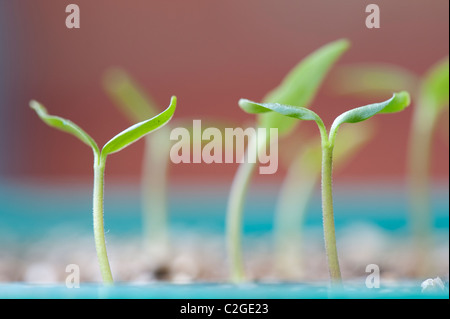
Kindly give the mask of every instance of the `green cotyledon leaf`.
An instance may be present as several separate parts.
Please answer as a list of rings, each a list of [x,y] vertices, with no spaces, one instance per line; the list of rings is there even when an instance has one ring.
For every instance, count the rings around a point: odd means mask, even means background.
[[[354,123],[361,122],[379,113],[392,113],[401,111],[407,107],[410,103],[410,96],[408,92],[402,91],[403,92],[396,93],[389,99],[385,101],[380,103],[376,103],[356,108],[343,113],[337,117],[334,121],[330,130],[330,139],[331,143],[334,143],[334,140],[337,130],[341,124],[346,123]]]
[[[350,47],[349,40],[341,39],[325,45],[312,53],[304,59],[288,73],[280,85],[266,95],[263,100],[264,103],[278,103],[288,105],[294,105],[307,106],[311,103],[324,79],[327,73],[344,52]],[[279,136],[287,134],[294,128],[296,121],[288,117],[275,113],[269,113],[258,116],[258,122],[260,126],[278,128]]]
[[[278,103],[258,103],[245,99],[240,99],[238,105],[245,111],[249,113],[259,114],[262,113],[267,113],[272,111],[282,116],[299,120],[312,120],[316,122],[321,133],[322,139],[326,138],[326,130],[323,122],[321,118],[314,112],[308,109],[303,107],[297,106],[286,105]]]
[[[263,113],[271,112],[272,111],[285,116],[301,120],[308,120],[321,121],[318,115],[314,112],[306,108],[302,107],[281,104],[279,103],[258,103],[245,99],[240,99],[238,103],[241,108],[248,113],[256,114]]]
[[[46,124],[52,127],[68,133],[76,137],[84,143],[92,148],[95,153],[99,155],[99,149],[97,145],[93,139],[82,129],[77,125],[71,121],[58,116],[49,115],[45,107],[41,104],[35,100],[31,100],[29,105]]]
[[[156,130],[160,128],[169,122],[173,115],[175,111],[177,102],[177,98],[173,95],[170,102],[170,105],[162,112],[154,117],[145,121],[140,122],[132,126],[118,134],[105,144],[102,150],[102,157],[117,152],[135,142],[147,134]]]
[[[439,62],[430,69],[427,73],[422,83],[421,90],[421,102],[435,108],[439,110],[446,106],[448,106],[449,102],[449,58],[447,57]]]

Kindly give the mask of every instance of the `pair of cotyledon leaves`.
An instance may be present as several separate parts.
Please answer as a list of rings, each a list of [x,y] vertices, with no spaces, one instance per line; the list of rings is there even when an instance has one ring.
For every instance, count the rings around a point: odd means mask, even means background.
[[[49,115],[44,106],[35,101],[30,101],[30,107],[34,109],[40,118],[48,125],[71,134],[75,136],[92,148],[95,154],[105,157],[110,154],[117,152],[129,145],[135,142],[145,135],[165,125],[173,116],[176,106],[176,97],[172,97],[169,107],[164,111],[158,115],[148,120],[140,122],[121,132],[104,145],[101,152],[93,139],[83,130],[77,125],[71,121],[57,116]],[[330,132],[330,136],[335,133],[339,126],[344,123],[354,123],[363,121],[378,113],[391,113],[401,111],[410,104],[410,98],[407,92],[395,93],[392,98],[384,102],[367,105],[350,110],[337,117],[333,123]],[[273,111],[285,116],[302,120],[313,120],[323,126],[322,120],[315,112],[303,107],[293,106],[276,103],[258,103],[242,98],[239,102],[240,107],[248,113],[264,113]]]
[[[281,84],[266,96],[264,102],[276,102],[288,104],[308,105],[311,100],[330,67],[340,56],[344,52],[348,49],[349,45],[348,40],[342,39],[326,45],[315,52],[305,59],[291,71]],[[49,115],[44,106],[35,101],[31,101],[30,105],[44,122],[50,126],[74,135],[83,142],[92,148],[95,154],[104,156],[118,151],[136,141],[141,137],[150,132],[166,124],[171,118],[175,109],[176,99],[177,98],[173,97],[169,107],[163,112],[149,120],[143,121],[134,125],[122,132],[106,143],[101,152],[94,140],[83,130],[77,125],[69,120],[56,116]],[[273,114],[266,114],[261,116],[259,120],[261,125],[267,127],[275,127],[279,129],[280,134],[285,134],[293,128],[295,122],[289,121],[291,119]]]
[[[313,112],[301,107],[293,107],[289,105],[308,105],[314,96],[321,82],[332,65],[349,47],[349,41],[342,39],[327,44],[306,58],[293,69],[278,87],[269,93],[260,104],[246,100],[241,100],[239,104],[247,111],[251,113],[264,113],[259,118],[260,125],[264,127],[275,127],[279,129],[279,134],[286,134],[291,131],[296,122],[288,121],[292,118],[307,120],[313,120],[321,122],[320,118]],[[171,118],[175,108],[177,98],[173,97],[169,106],[165,111],[150,119],[136,124],[122,132],[106,143],[102,150],[101,154],[106,155],[119,151],[148,133],[166,124]],[[340,122],[358,122],[366,119],[379,112],[398,112],[409,104],[409,96],[404,91],[388,101],[359,108],[345,113],[338,117],[333,125],[332,129],[339,126]],[[49,125],[72,134],[91,147],[96,154],[100,153],[98,146],[91,137],[73,122],[56,116],[49,115],[44,107],[33,100],[30,104],[44,122]],[[400,100],[407,101],[408,103],[399,103]],[[266,113],[272,109],[276,112]]]
[[[340,125],[344,123],[355,123],[363,121],[373,116],[378,113],[392,113],[401,111],[410,104],[410,97],[408,93],[404,91],[396,93],[388,100],[380,103],[376,103],[352,109],[339,115],[334,121],[330,130],[330,139],[333,143],[333,139]],[[324,127],[323,122],[319,116],[314,112],[304,107],[294,106],[275,103],[258,103],[245,99],[241,99],[239,102],[239,106],[245,111],[252,114],[259,113],[264,113],[272,111],[285,116],[301,120],[314,120],[320,127]]]
[[[118,134],[106,143],[103,147],[101,151],[93,138],[77,125],[71,121],[57,116],[49,115],[43,105],[34,100],[30,102],[30,107],[35,110],[38,116],[48,125],[55,128],[73,135],[92,148],[95,155],[100,156],[104,158],[108,155],[119,151],[140,139],[142,137],[149,133],[158,129],[170,121],[175,111],[177,100],[175,96],[172,96],[169,106],[162,112],[154,117],[131,126]]]

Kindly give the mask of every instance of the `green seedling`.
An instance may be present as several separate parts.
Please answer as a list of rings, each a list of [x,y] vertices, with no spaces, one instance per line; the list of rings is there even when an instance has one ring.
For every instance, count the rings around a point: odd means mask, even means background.
[[[93,199],[93,222],[95,245],[102,278],[105,284],[113,284],[113,279],[107,254],[104,230],[103,216],[104,210],[103,201],[104,195],[104,174],[107,156],[121,150],[140,139],[147,134],[160,128],[170,121],[175,111],[177,99],[173,95],[169,106],[166,110],[154,117],[136,124],[118,134],[106,143],[101,150],[93,139],[87,133],[74,123],[66,119],[48,114],[44,106],[34,100],[30,102],[30,107],[35,110],[38,116],[48,125],[77,137],[81,141],[92,148],[94,156],[94,176]]]
[[[429,255],[432,233],[432,226],[430,190],[430,157],[433,138],[433,134],[439,120],[444,112],[448,111],[449,99],[449,59],[447,57],[433,66],[426,74],[420,84],[412,121],[409,149],[409,157],[410,191],[412,227],[416,240],[419,252],[419,256],[420,274],[430,271],[432,267],[429,263],[431,259]]]
[[[392,89],[401,89],[411,91],[414,104],[410,135],[408,163],[409,170],[411,225],[414,239],[417,249],[417,259],[416,263],[417,275],[422,276],[433,275],[432,259],[430,255],[432,240],[432,223],[430,185],[430,170],[431,150],[434,132],[444,112],[448,111],[449,99],[449,60],[447,56],[431,67],[422,78],[409,71],[393,65],[367,64],[358,64],[341,67],[333,78],[333,86],[336,91],[341,94],[359,96],[376,96],[383,94]]]
[[[263,102],[268,103],[277,102],[298,105],[307,105],[312,101],[329,70],[349,47],[349,41],[342,39],[330,43],[320,48],[305,58],[290,71],[281,84],[264,97]],[[255,164],[245,160],[239,167],[232,183],[227,206],[226,232],[228,256],[230,260],[230,275],[233,282],[238,283],[245,280],[245,275],[242,248],[242,225],[244,202],[255,166]],[[288,136],[297,124],[295,120],[273,112],[258,115],[257,126],[268,128],[277,128],[279,139]],[[251,139],[248,144],[247,150],[256,148],[258,152],[270,142],[270,135],[266,134],[267,139]]]
[[[315,192],[317,184],[320,179],[321,163],[321,142],[319,137],[306,142],[297,153],[289,168],[281,187],[276,206],[274,222],[275,265],[279,276],[288,279],[292,279],[302,275],[302,260],[299,247],[302,243],[302,232],[308,206]],[[373,135],[374,129],[370,121],[361,125],[347,126],[342,128],[339,139],[337,139],[334,153],[333,170],[340,169],[356,155],[363,145],[367,143]]]
[[[303,107],[293,106],[276,103],[258,103],[245,99],[239,100],[239,106],[245,111],[249,113],[266,113],[272,111],[288,117],[300,120],[311,120],[316,122],[320,131],[321,141],[322,167],[321,165],[322,210],[325,246],[330,277],[333,284],[341,283],[342,281],[337,251],[335,234],[333,204],[332,189],[332,173],[333,153],[337,132],[340,126],[345,123],[355,123],[364,121],[378,113],[391,113],[400,111],[409,105],[410,100],[408,92],[401,92],[393,95],[391,99],[380,103],[372,104],[356,108],[343,113],[336,118],[333,123],[328,134],[327,130],[322,120],[315,112]]]

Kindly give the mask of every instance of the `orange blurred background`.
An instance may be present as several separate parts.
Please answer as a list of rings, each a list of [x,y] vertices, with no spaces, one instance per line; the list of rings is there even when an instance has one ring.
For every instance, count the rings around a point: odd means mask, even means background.
[[[236,102],[242,97],[258,100],[278,84],[287,72],[305,56],[326,43],[341,38],[348,38],[353,44],[337,65],[361,62],[379,62],[395,64],[421,75],[437,61],[448,55],[449,39],[449,2],[445,0],[423,1],[416,0],[376,1],[381,10],[381,29],[365,28],[366,5],[375,2],[357,0],[335,1],[318,0],[308,1],[231,0],[227,1],[185,0],[159,1],[140,0],[126,1],[87,0],[71,1],[24,0],[20,1],[2,1],[0,5],[0,140],[1,146],[0,175],[9,179],[35,178],[44,179],[76,178],[90,181],[92,177],[92,151],[74,138],[44,125],[28,107],[29,99],[35,99],[43,103],[51,113],[70,119],[86,130],[100,146],[129,125],[102,88],[101,80],[107,68],[118,66],[128,71],[162,107],[167,107],[171,95],[177,95],[179,101],[175,119],[218,119],[246,127],[255,118],[241,111]],[[404,180],[406,172],[407,147],[412,107],[403,113],[371,119],[377,127],[376,137],[334,178],[349,179]],[[231,182],[238,164],[171,164],[170,175],[174,181],[183,180]],[[107,173],[109,177],[133,179],[139,176],[144,143],[142,141],[108,158]],[[337,96],[325,82],[313,104],[316,111],[328,126],[337,115],[349,108],[373,102]],[[444,119],[434,141],[432,160],[432,174],[435,179],[448,181],[448,120]],[[81,12],[81,29],[67,29],[65,7],[71,3],[79,4]],[[302,128],[309,135],[319,133],[312,123],[303,123]],[[275,175],[259,177],[268,181],[282,178],[284,169]]]

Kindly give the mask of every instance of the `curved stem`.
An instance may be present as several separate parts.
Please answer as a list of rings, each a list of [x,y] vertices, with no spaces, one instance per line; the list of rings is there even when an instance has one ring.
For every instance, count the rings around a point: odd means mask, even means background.
[[[93,223],[95,244],[100,271],[105,284],[112,284],[113,280],[107,255],[104,228],[103,218],[104,206],[103,202],[104,196],[104,174],[106,157],[95,155],[94,172],[94,178],[93,201]]]
[[[332,284],[340,284],[342,281],[339,264],[336,243],[333,208],[332,187],[332,158],[333,146],[326,143],[322,145],[322,200],[323,223],[325,246],[330,276]]]
[[[245,159],[240,165],[233,181],[230,192],[227,209],[226,228],[226,232],[228,256],[230,260],[230,272],[231,280],[235,283],[239,283],[245,281],[245,275],[243,259],[242,244],[242,224],[244,203],[248,188],[256,163],[257,162],[246,161]],[[260,147],[267,141],[260,142],[256,137],[249,139],[247,151],[253,147],[257,147],[257,154],[259,153]]]

